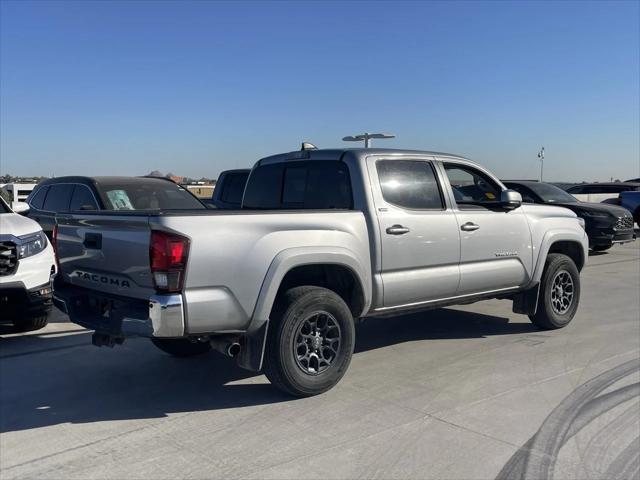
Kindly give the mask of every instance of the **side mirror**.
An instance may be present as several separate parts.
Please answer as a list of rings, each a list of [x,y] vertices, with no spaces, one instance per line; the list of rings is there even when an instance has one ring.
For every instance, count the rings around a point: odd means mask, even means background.
[[[30,210],[30,206],[26,203],[22,202],[18,202],[14,203],[13,208],[14,213],[20,214],[22,215],[26,215],[28,214]]]
[[[513,190],[508,189],[501,191],[500,202],[504,208],[510,210],[515,209],[521,206],[522,202],[522,197],[520,193]]]

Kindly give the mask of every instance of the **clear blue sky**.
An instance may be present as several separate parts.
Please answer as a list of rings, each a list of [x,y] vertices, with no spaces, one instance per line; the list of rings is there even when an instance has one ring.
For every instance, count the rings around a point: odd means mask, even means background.
[[[552,180],[602,180],[640,176],[640,13],[638,1],[602,2],[336,2],[243,2],[1,1],[0,36],[0,172],[22,175],[107,174],[144,174],[154,169],[192,176],[216,176],[222,169],[249,166],[266,154],[297,149],[303,138],[323,147],[342,146],[341,136],[368,131],[392,131],[398,137],[384,146],[445,151],[466,155],[487,165],[503,177],[536,178],[540,169],[535,156],[541,145],[546,147],[545,178]]]

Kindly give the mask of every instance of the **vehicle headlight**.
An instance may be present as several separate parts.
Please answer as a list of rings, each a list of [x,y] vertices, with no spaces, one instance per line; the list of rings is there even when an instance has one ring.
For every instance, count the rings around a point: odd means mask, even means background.
[[[585,222],[584,218],[578,217],[577,218],[578,222],[580,226],[584,229],[585,229]]]
[[[41,252],[46,248],[47,244],[47,240],[45,235],[42,231],[35,234],[31,234],[27,236],[21,237],[22,243],[17,246],[18,254],[18,259],[29,257],[37,254]]]

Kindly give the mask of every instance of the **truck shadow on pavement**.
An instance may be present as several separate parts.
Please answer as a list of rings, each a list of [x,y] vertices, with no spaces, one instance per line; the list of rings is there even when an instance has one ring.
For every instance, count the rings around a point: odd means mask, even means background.
[[[237,367],[234,360],[214,353],[186,359],[171,357],[159,351],[147,339],[129,339],[122,346],[112,349],[92,347],[90,331],[78,331],[71,335],[42,335],[16,336],[0,339],[0,434],[65,423],[80,423],[165,417],[176,414],[272,404],[295,400],[272,387],[263,377]],[[537,331],[530,323],[512,323],[506,318],[452,309],[441,309],[387,319],[369,319],[357,327],[356,354],[392,345],[431,339],[485,338],[490,336],[529,333]]]

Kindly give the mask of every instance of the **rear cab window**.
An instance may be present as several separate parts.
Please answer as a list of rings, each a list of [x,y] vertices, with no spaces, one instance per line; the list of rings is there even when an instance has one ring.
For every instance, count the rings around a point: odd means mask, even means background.
[[[243,208],[248,209],[352,209],[353,203],[350,177],[346,163],[339,161],[294,161],[290,162],[258,166],[251,174],[244,193]]]
[[[234,172],[226,175],[220,199],[223,202],[236,205],[240,205],[241,204],[244,191],[249,172]]]

